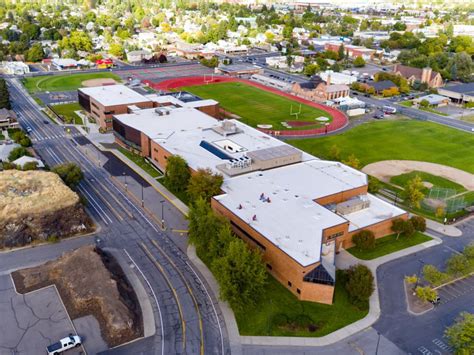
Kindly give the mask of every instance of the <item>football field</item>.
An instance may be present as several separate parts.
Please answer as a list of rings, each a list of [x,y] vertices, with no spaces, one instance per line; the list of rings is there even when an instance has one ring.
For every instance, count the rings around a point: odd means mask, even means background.
[[[325,123],[331,122],[332,118],[329,113],[314,107],[309,106],[255,87],[239,82],[227,82],[196,86],[191,86],[179,88],[182,90],[190,92],[204,99],[214,99],[219,102],[221,107],[228,111],[241,117],[242,122],[254,127],[258,125],[271,125],[274,130],[308,129],[324,127]],[[322,116],[327,117],[328,121],[318,121],[315,119]]]

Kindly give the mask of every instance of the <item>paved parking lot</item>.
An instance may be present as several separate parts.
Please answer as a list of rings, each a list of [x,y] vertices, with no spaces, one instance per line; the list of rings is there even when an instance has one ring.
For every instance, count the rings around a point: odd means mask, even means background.
[[[71,333],[75,333],[72,323],[57,292],[55,287],[49,287],[23,295],[16,293],[11,276],[9,274],[0,276],[0,355],[12,354],[19,355],[41,354],[46,353],[46,347]],[[84,354],[84,349],[80,348],[69,350],[63,354],[72,355]]]
[[[441,301],[440,303],[443,304],[447,303],[463,295],[470,293],[474,291],[474,276],[472,276],[467,278],[459,280],[453,283],[441,287],[437,289],[439,297],[440,297]]]
[[[447,344],[447,340],[444,338],[440,339],[436,338],[434,340],[433,338],[431,344],[427,345],[429,348],[425,346],[421,346],[417,349],[419,353],[425,355],[446,354],[451,354],[453,353],[453,349]]]

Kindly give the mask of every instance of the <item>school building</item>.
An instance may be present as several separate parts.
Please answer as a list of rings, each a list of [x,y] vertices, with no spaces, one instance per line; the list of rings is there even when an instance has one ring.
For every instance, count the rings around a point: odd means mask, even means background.
[[[221,194],[212,198],[211,205],[216,212],[228,218],[235,233],[252,247],[260,250],[268,271],[300,299],[332,304],[336,279],[335,256],[338,250],[352,246],[352,235],[364,229],[372,230],[377,238],[391,233],[392,220],[399,217],[407,218],[406,212],[368,193],[368,180],[365,174],[341,163],[322,160],[297,149],[236,120],[220,121],[194,108],[168,104],[149,109],[137,109],[132,112],[113,116],[113,128],[117,143],[147,158],[160,169],[166,171],[168,156],[179,155],[186,160],[192,172],[200,168],[208,168],[223,175],[224,181]],[[162,96],[160,100],[171,102],[172,98]]]

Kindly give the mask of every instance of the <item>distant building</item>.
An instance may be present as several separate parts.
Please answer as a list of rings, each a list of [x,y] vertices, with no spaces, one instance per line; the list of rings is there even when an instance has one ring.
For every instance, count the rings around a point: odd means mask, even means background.
[[[26,74],[30,72],[29,66],[23,62],[15,61],[11,62],[5,62],[3,66],[4,70],[6,74],[17,75],[22,75]]]
[[[431,95],[422,96],[412,101],[417,104],[419,104],[425,100],[428,102],[429,106],[440,107],[445,106],[449,104],[450,100],[448,97],[440,95],[433,94],[429,94]]]
[[[424,83],[428,85],[429,88],[437,88],[442,87],[444,83],[441,74],[435,71],[428,67],[422,69],[413,67],[405,66],[400,64],[396,64],[393,69],[394,73],[403,77],[407,80],[410,85],[412,85],[416,82]]]
[[[22,146],[18,145],[20,144],[12,143],[3,143],[5,144],[0,144],[0,162],[8,162],[8,158],[11,152],[15,149]]]
[[[394,88],[398,88],[395,83],[389,80],[385,80],[381,81],[377,81],[379,82],[373,81],[369,81],[365,83],[361,84],[368,88],[369,87],[373,87],[375,91],[376,94],[380,94],[385,90],[389,90]]]
[[[295,95],[300,96],[312,101],[319,101],[319,102],[337,99],[338,98],[349,96],[350,90],[349,86],[341,84],[331,84],[331,76],[329,75],[325,83],[321,78],[313,77],[310,81],[301,83],[297,83],[293,84],[292,91]]]
[[[17,116],[15,112],[13,110],[9,110],[5,108],[1,108],[3,109],[0,109],[0,131],[4,129],[19,128],[19,124],[17,120]]]
[[[289,92],[291,91],[292,86],[293,85],[285,81],[280,80],[263,75],[257,74],[253,74],[250,79],[257,82],[267,86],[275,88],[282,91]]]
[[[151,51],[145,50],[138,50],[134,51],[131,51],[127,53],[127,58],[128,62],[133,63],[139,63],[143,60],[145,59],[147,60],[151,59],[153,55]]]
[[[79,65],[77,61],[73,59],[69,58],[56,58],[51,61],[51,64],[58,70],[64,70],[77,69]]]
[[[357,46],[344,44],[344,50],[347,54],[349,58],[354,59],[360,56],[365,60],[372,60],[376,54],[376,50],[366,48],[361,46]],[[337,43],[331,42],[325,44],[325,50],[330,50],[336,52],[340,49],[341,43],[337,42]]]
[[[112,59],[108,58],[104,58],[104,59],[97,60],[95,64],[96,64],[97,68],[101,69],[105,69],[113,67],[114,64]]]
[[[224,74],[235,77],[244,76],[249,76],[253,74],[263,74],[264,70],[260,67],[254,65],[246,64],[233,64],[229,65],[223,65],[215,68],[215,74]]]
[[[351,75],[343,73],[336,72],[328,70],[329,71],[322,72],[318,75],[322,78],[321,79],[327,82],[329,80],[331,84],[344,85],[350,85],[355,82],[357,81],[357,76],[359,75]]]
[[[461,84],[452,86],[448,86],[438,89],[438,94],[448,97],[452,102],[456,103],[461,104],[469,102],[474,102],[474,83],[467,83],[465,84]]]

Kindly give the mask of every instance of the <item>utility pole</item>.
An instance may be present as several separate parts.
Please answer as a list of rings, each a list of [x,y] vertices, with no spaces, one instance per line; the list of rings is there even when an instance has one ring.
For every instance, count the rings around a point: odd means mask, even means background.
[[[127,183],[126,174],[127,173],[123,172],[124,179],[124,183],[126,192],[128,192],[128,188]]]
[[[164,206],[165,200],[162,200],[160,201],[161,205],[161,226],[162,230],[165,230],[165,226],[164,213]]]

